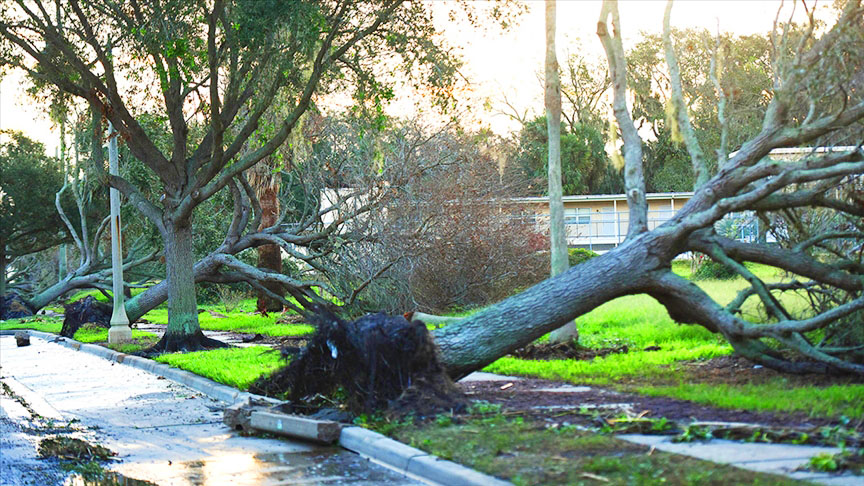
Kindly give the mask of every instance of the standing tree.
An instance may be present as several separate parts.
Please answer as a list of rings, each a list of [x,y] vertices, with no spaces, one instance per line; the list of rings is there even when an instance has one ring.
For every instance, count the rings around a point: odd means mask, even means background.
[[[194,2],[155,1],[126,3],[109,0],[90,2],[71,0],[62,4],[64,24],[62,30],[42,1],[17,0],[0,6],[0,31],[3,61],[81,100],[112,122],[132,154],[157,175],[164,191],[158,202],[150,199],[123,177],[103,176],[158,228],[164,243],[167,286],[127,306],[131,318],[157,300],[162,291],[167,291],[169,319],[167,332],[154,349],[169,351],[219,345],[201,334],[197,318],[192,222],[195,207],[223,189],[248,202],[244,172],[273,153],[284,143],[319,90],[354,84],[357,96],[369,103],[385,99],[390,87],[376,79],[374,60],[390,55],[403,58],[406,72],[441,94],[455,74],[455,61],[430,38],[434,31],[428,6],[396,0],[369,3],[346,0],[315,2],[288,2],[269,0]],[[161,116],[173,137],[169,148],[163,150],[139,121],[141,115],[150,110]],[[289,100],[285,113],[273,126],[261,127],[276,95]],[[262,144],[250,152],[243,150],[252,135],[261,136],[263,127],[268,130]],[[248,223],[249,206],[239,205],[239,222]]]
[[[561,170],[561,93],[555,40],[556,32],[556,0],[546,0],[545,6],[546,38],[545,77],[546,82],[545,93],[546,120],[548,139],[548,181],[551,275],[553,277],[566,271],[569,266],[568,258],[566,230],[564,223],[563,193]],[[550,337],[553,342],[560,342],[578,339],[578,332],[574,323],[570,323],[554,331]]]

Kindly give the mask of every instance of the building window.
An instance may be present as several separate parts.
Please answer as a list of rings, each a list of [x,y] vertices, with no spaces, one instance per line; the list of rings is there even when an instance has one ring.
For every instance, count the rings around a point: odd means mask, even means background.
[[[564,220],[565,224],[574,225],[574,224],[585,225],[590,223],[591,215],[591,208],[567,208],[564,213]]]

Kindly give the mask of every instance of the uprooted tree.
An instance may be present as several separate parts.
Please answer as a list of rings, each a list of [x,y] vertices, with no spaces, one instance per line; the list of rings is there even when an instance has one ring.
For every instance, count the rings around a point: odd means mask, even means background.
[[[774,81],[761,128],[731,154],[721,143],[713,170],[690,123],[672,41],[665,43],[674,119],[691,159],[696,182],[695,195],[670,221],[652,230],[648,228],[641,140],[626,105],[627,75],[616,1],[605,1],[597,31],[608,57],[615,116],[623,143],[629,222],[627,240],[620,246],[465,319],[458,320],[432,333],[449,376],[458,377],[481,367],[610,300],[623,295],[645,293],[659,300],[678,323],[699,325],[723,335],[739,353],[766,366],[792,372],[864,372],[860,334],[862,308],[862,175],[864,164],[862,149],[864,30],[860,0],[847,2],[831,25],[822,29],[812,16],[804,27],[778,22],[773,38],[772,69]],[[353,200],[353,209],[339,213],[333,224],[322,225],[318,205],[297,223],[258,230],[256,198],[241,173],[263,153],[213,139],[226,133],[222,118],[208,113],[199,147],[186,157],[184,123],[176,132],[177,160],[166,161],[147,150],[146,133],[135,132],[135,117],[122,111],[122,100],[98,94],[111,93],[100,76],[84,77],[96,90],[80,92],[129,136],[129,146],[158,170],[179,170],[189,178],[166,183],[165,212],[153,213],[154,204],[142,199],[120,179],[111,178],[111,183],[125,190],[131,202],[160,222],[169,261],[176,261],[177,230],[186,231],[175,217],[186,215],[200,198],[224,187],[231,191],[237,210],[222,246],[196,264],[180,265],[187,273],[174,274],[128,303],[130,318],[169,298],[172,311],[181,313],[169,324],[172,334],[188,337],[197,332],[197,323],[189,316],[187,296],[193,280],[227,281],[273,282],[318,304],[309,289],[327,283],[303,281],[248,266],[232,255],[263,243],[275,243],[314,266],[318,255],[346,218],[367,210],[390,187],[387,174],[363,188],[368,199],[340,195],[334,207]],[[740,274],[751,285],[727,306],[721,306],[695,285],[671,272],[671,262],[677,255],[700,251]],[[738,241],[715,232],[714,225],[729,214],[750,211],[773,225],[779,245]],[[213,83],[174,86],[168,80],[188,68],[172,48],[166,59],[161,49],[150,57],[165,63],[163,93],[166,99]],[[753,275],[742,262],[758,262],[788,271],[794,278],[780,283],[766,282]],[[716,61],[708,74],[717,89],[719,122],[724,126],[728,80]],[[742,318],[741,309],[749,297],[761,301],[764,312],[762,323]],[[805,309],[787,306],[782,294],[793,291],[815,303]],[[792,159],[771,156],[775,148],[818,147]],[[89,44],[100,65],[109,70],[111,62],[95,41]],[[1,23],[0,36],[15,42],[15,25]],[[39,34],[51,38],[51,28],[34,12]],[[231,165],[222,152],[224,144],[233,149]],[[214,109],[231,115],[227,99]],[[28,53],[41,62],[42,51],[33,48]],[[76,31],[86,40],[87,25],[83,23]],[[664,39],[671,39],[668,10]],[[132,34],[146,40],[150,30]],[[218,59],[223,51],[206,49]],[[298,253],[297,247],[309,248],[311,253]],[[24,50],[31,45],[24,39],[19,46]],[[278,134],[291,128],[282,124]],[[316,51],[327,58],[327,49]]]
[[[714,175],[690,124],[670,32],[671,1],[667,7],[664,28],[665,52],[671,84],[674,114],[696,176],[695,196],[668,222],[649,231],[640,137],[627,109],[626,67],[617,2],[606,0],[596,29],[606,51],[612,80],[614,114],[623,140],[630,227],[624,244],[479,313],[433,332],[450,376],[458,377],[481,367],[610,300],[623,295],[645,293],[657,299],[678,323],[699,325],[724,336],[738,353],[756,362],[783,371],[799,373],[864,372],[861,340],[843,343],[836,338],[861,329],[864,304],[862,272],[862,237],[864,152],[861,148],[864,111],[864,10],[858,0],[845,2],[835,21],[819,36],[812,11],[804,28],[778,22],[773,37],[773,88],[761,129],[730,155],[723,146],[716,154],[717,169]],[[736,271],[751,285],[728,305],[722,307],[696,285],[671,272],[671,262],[678,254],[701,252]],[[785,245],[743,242],[716,234],[713,225],[729,214],[751,210],[765,220],[785,223],[775,231],[792,237],[795,226],[803,237]],[[796,276],[781,284],[763,281],[748,270],[741,262],[765,263]],[[745,298],[752,296],[760,300],[765,312],[762,322],[747,321],[739,314]],[[797,292],[821,304],[803,309],[787,306],[781,298],[784,292]],[[792,160],[770,156],[776,148],[819,146]],[[724,80],[717,69],[709,74],[723,100]],[[823,224],[808,227],[801,223],[817,216]],[[718,114],[721,124],[725,123],[722,102]]]
[[[604,1],[597,32],[606,51],[612,83],[614,113],[623,141],[629,220],[628,236],[622,245],[467,318],[455,320],[431,333],[438,350],[429,369],[418,367],[414,358],[427,341],[424,328],[403,318],[365,317],[349,324],[322,311],[318,335],[284,369],[254,385],[258,391],[289,391],[295,400],[311,394],[332,392],[340,383],[369,409],[371,403],[398,405],[399,394],[381,384],[414,392],[411,382],[426,381],[439,361],[451,378],[461,377],[490,363],[604,303],[624,295],[645,293],[657,299],[677,322],[702,326],[725,337],[739,354],[769,367],[792,373],[864,373],[864,340],[862,335],[864,230],[864,153],[862,149],[864,29],[864,9],[858,0],[845,3],[835,23],[817,37],[813,12],[803,30],[789,23],[775,28],[772,64],[774,83],[761,129],[730,155],[722,143],[716,153],[717,173],[713,173],[690,122],[670,30],[671,2],[667,5],[663,40],[671,88],[672,115],[691,159],[696,183],[694,196],[671,220],[649,231],[640,138],[626,105],[626,67],[616,0]],[[674,257],[696,251],[731,269],[751,284],[726,306],[721,306],[695,284],[671,272]],[[714,227],[733,213],[751,212],[770,226],[777,244],[737,240]],[[790,277],[779,283],[763,281],[742,263],[755,262],[785,270]],[[724,70],[714,69],[709,74],[719,94],[718,118],[725,132]],[[762,317],[742,314],[746,300],[758,299]],[[810,304],[802,306],[783,297],[793,292]],[[307,369],[324,370],[312,380],[303,380]],[[394,347],[405,351],[393,357]],[[437,392],[447,394],[445,383]],[[404,341],[416,333],[413,343]]]

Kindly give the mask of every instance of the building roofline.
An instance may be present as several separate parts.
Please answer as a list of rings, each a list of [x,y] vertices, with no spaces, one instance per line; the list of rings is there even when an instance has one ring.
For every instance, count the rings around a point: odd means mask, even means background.
[[[852,146],[831,146],[827,147],[785,147],[772,149],[767,156],[774,155],[802,154],[817,153],[849,152],[858,149],[858,147]],[[734,151],[729,154],[730,158],[735,156],[739,151]]]
[[[597,201],[626,200],[626,194],[603,194],[599,195],[578,195],[562,196],[562,202]],[[665,192],[663,193],[650,193],[646,194],[646,200],[685,198],[691,198],[695,192]],[[512,198],[513,201],[531,203],[545,203],[549,200],[548,196],[535,196],[529,197]]]

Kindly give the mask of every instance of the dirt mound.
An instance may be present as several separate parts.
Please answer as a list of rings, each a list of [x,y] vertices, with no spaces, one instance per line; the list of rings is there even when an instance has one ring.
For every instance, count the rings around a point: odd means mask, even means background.
[[[287,349],[282,352],[294,356],[289,365],[254,383],[249,391],[272,396],[288,396],[296,413],[310,413],[328,400],[339,399],[352,413],[368,413],[384,409],[395,415],[410,413],[417,415],[429,415],[448,410],[461,410],[466,404],[464,396],[448,377],[438,358],[437,348],[424,324],[419,321],[410,322],[401,316],[391,317],[382,313],[365,316],[355,321],[345,321],[325,310],[317,309],[310,319],[317,329],[308,339],[306,346],[297,352]]]
[[[543,342],[541,343],[533,343],[511,353],[515,357],[524,359],[541,360],[566,359],[588,360],[613,354],[624,353],[630,352],[628,346],[624,345],[612,348],[604,348],[594,349],[586,348],[570,342],[557,343]]]
[[[85,298],[77,301],[70,304],[64,305],[65,313],[64,321],[60,334],[65,337],[72,338],[79,328],[84,324],[94,324],[100,327],[106,328],[110,328],[110,321],[112,314],[112,308],[109,304],[102,303],[96,300],[90,295]]]
[[[7,292],[0,300],[0,320],[12,319],[16,318],[27,317],[34,315],[33,311],[25,300],[17,294],[13,292]]]

